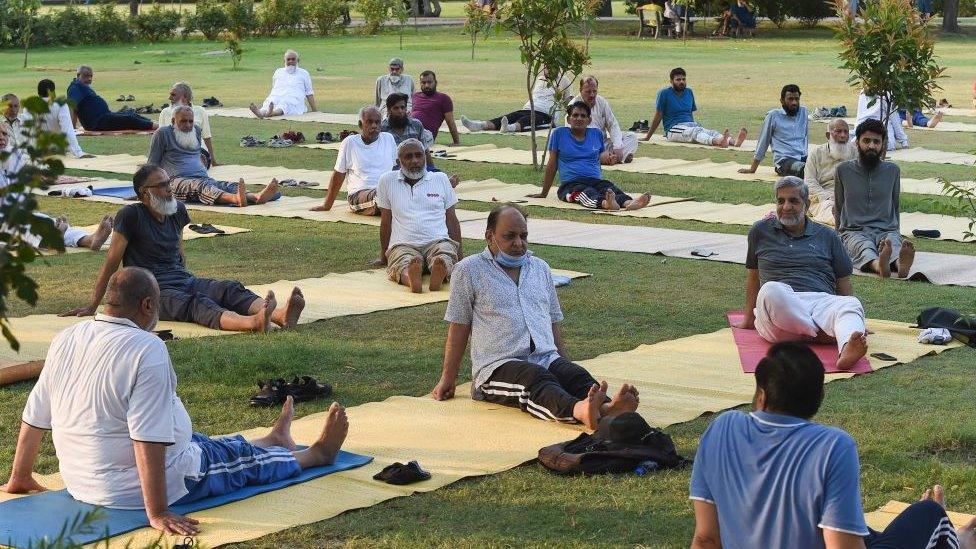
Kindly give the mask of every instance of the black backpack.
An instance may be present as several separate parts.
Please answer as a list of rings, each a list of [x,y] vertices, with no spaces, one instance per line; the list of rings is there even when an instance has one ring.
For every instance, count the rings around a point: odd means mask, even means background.
[[[690,462],[678,454],[670,436],[658,429],[651,427],[638,413],[630,412],[601,421],[597,431],[592,434],[582,434],[573,440],[544,447],[539,451],[538,458],[541,465],[554,472],[567,475],[578,474],[591,475],[596,474],[633,472],[642,463],[651,461],[656,463],[658,469],[677,468]]]
[[[917,325],[921,328],[943,328],[948,330],[954,338],[971,347],[976,347],[976,316],[970,315],[965,315],[954,310],[940,307],[932,307],[922,311],[917,318]]]

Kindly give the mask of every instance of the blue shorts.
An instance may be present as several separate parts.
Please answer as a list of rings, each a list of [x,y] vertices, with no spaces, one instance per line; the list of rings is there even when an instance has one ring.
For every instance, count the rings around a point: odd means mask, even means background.
[[[190,443],[197,444],[201,449],[200,475],[196,477],[187,477],[185,483],[189,493],[174,504],[183,504],[232,492],[249,485],[265,485],[296,476],[301,472],[301,468],[289,449],[278,447],[260,448],[248,442],[240,435],[229,437],[211,438],[199,433],[193,433]]]

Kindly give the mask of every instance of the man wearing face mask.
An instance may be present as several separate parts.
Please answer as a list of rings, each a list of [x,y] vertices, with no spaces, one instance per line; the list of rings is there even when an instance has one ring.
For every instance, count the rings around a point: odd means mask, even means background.
[[[525,216],[517,206],[509,204],[496,207],[489,215],[485,237],[488,246],[482,253],[465,258],[456,265],[452,274],[450,297],[445,319],[449,324],[442,375],[432,392],[433,399],[446,400],[454,397],[457,377],[465,349],[470,338],[473,382],[473,398],[517,408],[542,420],[582,424],[594,430],[600,418],[636,410],[639,400],[638,390],[624,383],[611,402],[607,397],[607,382],[599,383],[583,368],[567,359],[563,340],[557,325],[563,318],[549,265],[527,250],[527,224]]]
[[[818,222],[830,225],[834,225],[834,181],[836,168],[840,163],[856,158],[857,154],[856,148],[849,138],[850,131],[848,123],[844,119],[838,118],[830,121],[826,132],[827,142],[815,148],[809,155],[805,168],[805,174],[804,179],[810,191],[810,206],[809,215]]]
[[[762,129],[757,142],[754,158],[750,167],[738,169],[740,173],[755,173],[765,156],[767,149],[772,147],[775,171],[779,176],[791,175],[803,178],[804,168],[808,153],[808,123],[807,108],[800,105],[801,90],[796,84],[788,84],[781,89],[781,108],[770,110],[765,117]]]
[[[298,66],[299,62],[299,55],[293,50],[287,50],[283,57],[285,65],[274,72],[271,92],[259,109],[254,103],[250,103],[250,109],[254,115],[260,118],[303,114],[307,112],[313,112],[317,110],[310,74],[304,69]]]
[[[442,124],[446,122],[452,137],[452,142],[449,146],[460,146],[460,139],[453,113],[453,102],[450,96],[441,92],[437,91],[437,82],[435,72],[426,69],[420,76],[421,91],[413,94],[411,116],[420,120],[425,128],[436,138]]]
[[[415,91],[415,85],[411,76],[403,74],[403,61],[399,58],[392,58],[389,63],[389,70],[388,74],[378,77],[376,82],[375,91],[374,105],[379,108],[382,116],[387,116],[387,111],[386,100],[392,93],[399,93],[407,95],[407,112],[411,112],[412,102],[411,98]]]
[[[390,280],[411,288],[414,293],[422,293],[422,279],[424,272],[430,273],[429,291],[437,291],[449,276],[461,253],[461,232],[454,208],[458,201],[450,181],[443,172],[429,172],[425,166],[425,148],[418,139],[411,138],[401,142],[397,149],[400,169],[388,172],[380,178],[376,196],[376,204],[381,213],[380,242],[381,264],[387,264]]]
[[[169,507],[235,491],[245,486],[269,484],[298,475],[304,468],[332,464],[349,430],[344,408],[333,402],[317,441],[299,451],[290,433],[294,400],[289,396],[269,434],[248,441],[241,435],[213,438],[193,431],[191,420],[176,391],[177,379],[165,344],[152,332],[160,315],[161,292],[151,272],[137,267],[126,267],[113,274],[107,281],[105,310],[93,319],[78,323],[57,335],[49,348],[44,368],[26,403],[10,478],[0,489],[9,493],[21,494],[45,490],[32,475],[45,429],[51,431],[65,487],[74,499],[94,505],[120,509],[145,509],[150,526],[166,534],[195,535],[200,531],[197,520],[170,512]]]
[[[301,289],[295,287],[284,306],[278,307],[274,293],[269,291],[263,300],[238,281],[197,278],[186,268],[182,231],[191,222],[185,206],[173,197],[169,174],[157,165],[145,164],[133,175],[133,187],[140,202],[124,206],[116,215],[112,240],[93,292],[89,305],[66,312],[61,316],[88,316],[95,313],[104,298],[110,277],[119,269],[119,265],[140,267],[152,272],[160,289],[159,311],[161,319],[195,323],[219,330],[268,332],[272,323],[284,328],[291,328],[296,325],[305,304]]]
[[[883,278],[889,278],[894,271],[899,279],[908,277],[914,260],[915,250],[911,241],[903,240],[900,233],[899,197],[900,193],[900,169],[896,164],[882,160],[882,155],[885,149],[886,131],[881,122],[875,119],[868,119],[856,127],[855,139],[858,155],[856,159],[842,163],[837,167],[835,187],[835,225],[855,267],[863,271],[876,273]]]
[[[232,205],[243,207],[249,204],[262,204],[281,197],[277,192],[278,182],[274,178],[259,194],[247,193],[243,178],[236,183],[218,181],[210,177],[202,161],[201,150],[201,128],[194,123],[194,111],[190,106],[180,105],[174,109],[171,124],[156,131],[151,139],[147,162],[158,165],[173,177],[171,182],[174,197],[181,202],[196,202],[208,205]]]
[[[868,351],[863,307],[854,295],[850,279],[854,267],[836,231],[807,218],[809,198],[807,185],[799,177],[787,176],[778,180],[774,186],[776,199],[776,216],[758,221],[749,231],[746,264],[747,271],[745,316],[739,328],[757,330],[762,338],[771,343],[786,341],[829,341],[837,344],[839,354],[837,364],[840,369],[850,369]]]

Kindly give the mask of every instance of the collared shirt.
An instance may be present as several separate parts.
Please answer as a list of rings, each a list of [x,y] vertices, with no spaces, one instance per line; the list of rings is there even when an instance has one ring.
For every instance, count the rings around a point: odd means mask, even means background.
[[[701,437],[691,476],[690,499],[713,503],[717,510],[722,547],[730,549],[752,549],[762,547],[815,549],[824,547],[823,528],[866,537],[869,533],[863,514],[859,481],[859,463],[855,441],[843,430],[795,417],[758,411],[748,414],[738,411],[728,411],[716,418]]]
[[[401,170],[387,172],[380,178],[375,199],[377,208],[391,210],[392,220],[389,247],[404,244],[421,247],[431,243],[449,238],[446,222],[445,212],[456,205],[458,200],[446,174],[442,172],[426,172],[423,178],[411,185],[406,180]]]
[[[364,189],[373,189],[377,187],[381,175],[391,170],[397,163],[396,141],[390,133],[380,131],[377,139],[367,145],[363,140],[361,134],[354,134],[343,140],[340,144],[334,170],[346,174],[346,190],[349,195]]]
[[[158,165],[164,169],[170,177],[208,178],[208,172],[201,159],[201,129],[194,124],[194,132],[198,142],[196,147],[191,149],[182,147],[177,141],[175,136],[176,128],[172,126],[161,128],[153,133],[151,138],[149,152],[147,156],[147,162]]]
[[[774,164],[785,158],[802,159],[808,155],[808,119],[806,106],[800,106],[798,112],[792,116],[788,115],[782,107],[770,110],[766,116],[758,139],[754,157],[757,161],[762,161],[768,148],[772,145]]]
[[[678,124],[693,123],[694,119],[693,113],[697,110],[697,107],[692,89],[687,87],[680,93],[676,92],[671,86],[659,90],[657,95],[655,108],[662,113],[663,131],[666,136],[671,127]]]
[[[24,422],[37,428],[51,430],[60,470],[67,490],[74,498],[87,503],[115,508],[132,509],[144,507],[141,486],[135,459],[133,441],[165,444],[166,501],[171,504],[186,494],[185,477],[199,475],[200,447],[190,442],[192,431],[189,415],[176,393],[177,379],[164,343],[154,334],[141,329],[129,319],[99,314],[62,331],[52,341],[42,372],[29,397],[22,416]]]
[[[415,91],[415,84],[410,75],[402,74],[397,82],[393,83],[389,74],[385,74],[377,78],[375,89],[374,105],[378,107],[383,117],[387,116],[386,100],[388,96],[394,93],[404,93],[407,97],[407,112],[410,112],[412,108],[412,98]]]
[[[471,326],[471,355],[475,394],[497,368],[510,361],[526,361],[546,367],[559,357],[551,325],[563,319],[550,267],[544,260],[532,256],[526,266],[521,267],[517,285],[495,260],[488,247],[481,253],[467,257],[456,264],[451,276],[450,297],[444,321]]]
[[[613,147],[618,149],[623,147],[623,141],[621,128],[607,100],[602,95],[597,95],[594,105],[591,108],[591,122],[588,127],[597,129],[601,131],[605,137],[609,139]],[[574,97],[568,102],[569,106],[578,101],[583,101],[582,97]]]
[[[25,133],[25,122],[31,118],[29,113],[23,110],[12,120],[8,119],[5,115],[0,115],[0,123],[4,124],[7,128],[11,143],[17,147],[23,147],[28,141],[28,137]]]
[[[420,120],[425,128],[436,138],[440,128],[445,120],[445,114],[454,112],[453,102],[449,95],[439,92],[428,95],[420,91],[414,93],[412,97],[412,107],[410,114],[412,117]]]
[[[747,238],[748,246],[746,264],[747,269],[758,269],[761,285],[772,280],[785,283],[798,292],[818,292],[836,294],[836,283],[838,279],[850,276],[853,272],[853,265],[839,237],[835,231],[810,219],[806,219],[804,233],[798,236],[792,236],[776,218],[759,220],[751,227]]]
[[[212,138],[212,133],[209,121],[209,117],[205,108],[199,105],[192,105],[192,109],[194,116],[194,124],[200,128],[201,132],[201,137],[204,139]],[[162,109],[159,115],[158,125],[160,129],[171,126],[175,108],[171,105]]]
[[[399,130],[392,128],[388,118],[384,118],[381,123],[380,128],[381,132],[386,132],[393,136],[396,144],[398,145],[404,141],[411,138],[421,141],[425,149],[429,149],[433,142],[433,134],[425,128],[420,120],[408,117],[408,121],[406,126]]]
[[[899,202],[900,190],[900,168],[892,162],[882,161],[873,170],[869,170],[858,159],[841,163],[836,169],[834,193],[835,193],[835,222],[838,232],[862,230],[866,228],[889,232],[898,232],[900,224]]]
[[[808,186],[811,202],[818,201],[822,198],[833,200],[833,184],[836,168],[841,162],[854,159],[857,155],[856,148],[852,146],[846,147],[847,157],[840,159],[832,157],[830,147],[832,143],[828,142],[818,146],[809,154],[804,170],[804,179]]]
[[[99,120],[103,115],[111,113],[108,103],[101,97],[89,86],[83,83],[76,78],[69,85],[67,91],[67,97],[83,127],[90,128],[97,126]]]

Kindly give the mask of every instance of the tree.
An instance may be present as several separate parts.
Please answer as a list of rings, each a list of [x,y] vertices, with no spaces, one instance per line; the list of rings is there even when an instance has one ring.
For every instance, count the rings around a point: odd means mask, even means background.
[[[13,12],[20,14],[23,19],[23,25],[20,31],[20,40],[24,50],[23,68],[27,68],[29,47],[33,34],[33,23],[37,20],[39,11],[41,4],[41,0],[14,0],[10,2],[10,7]]]
[[[37,202],[32,190],[44,187],[64,172],[64,165],[54,156],[65,153],[66,140],[63,134],[48,132],[36,122],[49,112],[48,104],[38,97],[31,97],[22,101],[22,106],[33,118],[25,124],[26,144],[13,146],[10,151],[0,151],[0,164],[5,164],[13,155],[23,155],[27,162],[11,179],[5,187],[0,188],[0,219],[4,228],[0,233],[0,331],[14,350],[19,350],[19,344],[11,330],[7,317],[9,301],[13,295],[33,306],[38,299],[37,284],[26,272],[27,266],[38,257],[38,246],[59,251],[64,251],[63,238],[51,219],[36,214]]]
[[[960,2],[959,0],[944,0],[943,5],[943,13],[942,30],[946,32],[951,32],[956,33],[960,31],[958,21]]]
[[[846,0],[835,0],[837,14],[842,20],[837,32],[842,41],[841,67],[851,72],[847,82],[853,87],[878,100],[883,97],[887,107],[882,110],[882,123],[886,125],[896,106],[907,108],[934,107],[933,93],[940,88],[937,81],[946,69],[938,65],[934,55],[934,38],[908,0],[876,0],[864,4],[861,21],[856,19],[848,12]]]
[[[526,70],[526,90],[529,98],[533,167],[539,168],[535,105],[532,90],[537,80],[544,74],[547,82],[552,85],[558,82],[560,76],[569,73],[578,74],[589,61],[589,54],[569,38],[568,29],[578,26],[586,16],[588,0],[511,0],[504,6],[505,12],[502,22],[520,41],[521,60]]]
[[[470,36],[471,42],[471,59],[474,60],[476,43],[479,33],[484,41],[490,33],[497,19],[496,13],[492,13],[483,9],[475,0],[471,0],[464,5],[465,13],[467,17],[462,32]]]

